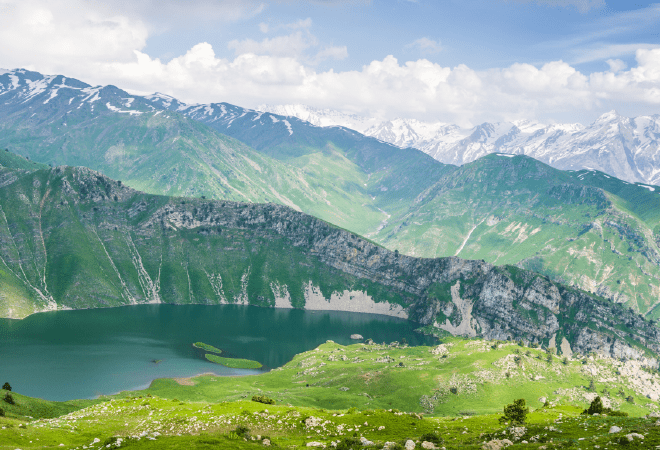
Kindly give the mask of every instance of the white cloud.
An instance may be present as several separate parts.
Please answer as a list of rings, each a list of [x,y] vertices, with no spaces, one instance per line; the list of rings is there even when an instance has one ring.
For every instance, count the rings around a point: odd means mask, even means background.
[[[290,34],[268,38],[258,41],[251,39],[233,40],[228,43],[228,48],[233,50],[237,56],[247,54],[293,57],[312,66],[329,59],[340,60],[348,57],[348,51],[346,46],[327,46],[319,50],[315,50],[319,45],[318,39],[311,33],[312,19],[308,18],[291,23],[273,26],[263,23],[259,23],[260,30],[265,33],[280,29],[298,30]]]
[[[631,55],[635,54],[640,49],[649,49],[660,48],[659,44],[636,43],[634,44],[604,44],[585,48],[581,48],[573,50],[570,53],[576,56],[570,61],[574,64],[577,64],[596,61],[601,61],[607,58],[614,58],[622,56]]]
[[[288,24],[284,25],[285,28],[296,29],[306,29],[311,28],[312,24],[312,20],[311,18],[307,18],[305,19],[301,19],[295,22]]]
[[[340,60],[344,59],[348,57],[348,51],[346,46],[330,46],[326,47],[318,52],[313,59],[313,63],[316,64],[329,59]]]
[[[144,48],[148,34],[147,26],[142,21],[121,15],[104,14],[96,10],[84,7],[82,0],[53,0],[46,3],[36,0],[6,1],[0,0],[3,12],[0,16],[0,57],[3,65],[10,67],[34,67],[38,61],[40,70],[56,70],[62,67],[70,67],[83,61],[94,62],[109,60],[127,62],[133,59],[133,50]]]
[[[437,41],[424,37],[419,39],[417,39],[406,47],[415,47],[425,53],[429,53],[433,54],[438,53],[442,50],[442,46],[440,42],[441,41]]]
[[[295,57],[302,56],[305,51],[309,48],[318,45],[317,39],[309,32],[298,31],[289,35],[281,36],[270,38],[266,38],[261,41],[256,41],[252,39],[237,40],[233,40],[228,43],[228,48],[234,50],[237,55],[248,53],[261,54],[259,55],[290,56]]]
[[[550,62],[538,68],[529,64],[514,64],[508,67],[476,71],[462,64],[454,68],[444,67],[424,59],[402,63],[392,56],[371,63],[358,70],[338,72],[331,70],[318,72],[291,56],[257,55],[253,53],[240,54],[232,60],[216,57],[210,44],[203,43],[195,46],[184,55],[165,63],[137,51],[135,61],[97,64],[93,72],[108,82],[144,92],[155,91],[166,92],[188,102],[224,101],[250,107],[265,103],[300,103],[386,117],[407,116],[465,124],[489,121],[544,117],[563,119],[575,111],[600,110],[618,102],[636,106],[656,108],[660,106],[660,49],[637,51],[637,66],[626,71],[617,63],[612,63],[620,70],[585,74],[563,61]]]
[[[554,7],[569,7],[577,9],[580,13],[585,13],[593,9],[599,9],[606,6],[605,0],[511,0],[517,3],[528,3],[533,2],[542,5]]]
[[[627,64],[623,61],[619,59],[609,59],[605,61],[609,66],[611,72],[616,73],[621,71],[627,68]]]
[[[444,67],[424,59],[402,63],[392,56],[371,62],[359,69],[342,71],[316,69],[314,65],[326,59],[344,59],[349,54],[346,46],[323,46],[311,32],[312,20],[304,19],[284,27],[290,34],[257,40],[232,41],[229,45],[236,53],[233,58],[219,58],[208,43],[197,44],[185,53],[166,62],[143,53],[151,26],[129,14],[113,14],[98,3],[96,8],[89,8],[90,0],[0,0],[0,63],[6,68],[24,67],[47,73],[60,73],[94,84],[112,84],[135,91],[168,93],[188,102],[226,101],[251,108],[264,103],[300,103],[392,118],[402,116],[464,124],[526,118],[547,118],[562,121],[580,111],[600,111],[621,105],[640,111],[660,108],[660,48],[640,48],[636,50],[636,65],[628,68],[609,51],[608,71],[585,74],[563,61],[550,62],[540,67],[522,63],[479,72],[464,65]],[[249,9],[241,9],[245,3],[217,0],[217,4],[232,9],[237,14],[253,14],[262,3],[251,1]],[[163,7],[175,8],[173,0],[164,0]],[[271,24],[261,31],[272,32]]]

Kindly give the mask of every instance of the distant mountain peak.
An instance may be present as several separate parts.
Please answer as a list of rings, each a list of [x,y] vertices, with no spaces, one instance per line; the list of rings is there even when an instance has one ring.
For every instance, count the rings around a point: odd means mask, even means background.
[[[318,126],[340,125],[402,148],[410,147],[418,149],[446,164],[462,165],[491,153],[528,155],[560,169],[576,169],[591,167],[626,181],[660,185],[660,166],[655,166],[655,150],[660,144],[660,115],[650,115],[631,118],[621,116],[615,109],[604,113],[588,126],[577,123],[556,123],[544,124],[528,118],[509,122],[483,122],[471,128],[440,122],[427,122],[399,117],[391,120],[382,120],[330,110],[323,110],[299,104],[295,105],[262,105],[258,109],[284,115],[293,116]]]
[[[613,109],[613,110],[607,112],[603,114],[596,119],[595,123],[602,122],[607,122],[620,119],[624,117],[619,115],[617,111]]]

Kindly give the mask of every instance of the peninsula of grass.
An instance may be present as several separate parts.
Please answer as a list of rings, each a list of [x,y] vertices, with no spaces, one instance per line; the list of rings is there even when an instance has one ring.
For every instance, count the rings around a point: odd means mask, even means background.
[[[262,367],[262,364],[256,361],[244,359],[236,358],[226,358],[211,354],[206,354],[205,356],[207,360],[230,368],[243,369],[258,369]]]
[[[223,353],[221,352],[223,351],[213,346],[206,344],[202,342],[195,342],[194,344],[193,342],[193,347],[198,348],[211,353],[219,354]]]

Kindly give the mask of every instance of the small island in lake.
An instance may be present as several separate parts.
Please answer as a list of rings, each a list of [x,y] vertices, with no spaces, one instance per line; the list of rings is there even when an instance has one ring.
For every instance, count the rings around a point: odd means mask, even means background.
[[[207,360],[230,368],[243,369],[258,369],[262,367],[262,364],[256,361],[244,359],[236,358],[226,358],[211,354],[206,354],[205,356]]]
[[[209,353],[204,355],[208,361],[231,368],[244,369],[258,369],[262,367],[262,364],[256,361],[245,359],[220,357],[219,354],[222,354],[222,350],[208,344],[201,342],[196,342],[191,345],[196,348],[201,349]]]
[[[201,349],[211,353],[220,354],[222,353],[222,350],[210,345],[206,344],[202,342],[194,342],[196,343],[192,343],[193,347]]]

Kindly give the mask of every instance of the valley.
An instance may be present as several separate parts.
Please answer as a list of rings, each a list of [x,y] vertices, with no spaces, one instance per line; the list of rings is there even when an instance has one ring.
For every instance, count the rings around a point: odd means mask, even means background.
[[[44,165],[85,165],[146,193],[259,203],[269,202],[292,207],[363,236],[392,250],[416,257],[459,256],[483,260],[493,264],[512,264],[626,305],[650,318],[659,318],[660,275],[656,231],[659,188],[616,179],[602,172],[592,170],[560,171],[525,156],[504,157],[490,154],[460,167],[442,164],[418,151],[398,148],[342,127],[322,128],[295,118],[245,109],[228,104],[187,105],[161,93],[144,97],[134,96],[114,87],[92,87],[76,80],[24,71],[0,74],[2,105],[0,111],[5,131],[0,136],[0,145]]]
[[[176,1],[0,0],[0,450],[573,450],[660,449],[660,44],[660,3],[605,0],[550,0],[447,2],[420,0],[204,0]]]
[[[0,254],[5,295],[0,299],[0,315],[17,319],[39,311],[130,305],[147,303],[252,305],[266,307],[365,312],[404,318],[455,334],[492,339],[513,339],[547,346],[552,341],[566,341],[574,351],[638,359],[660,351],[660,330],[633,310],[581,290],[555,283],[548,278],[510,265],[494,266],[483,261],[455,258],[417,258],[390,251],[347,231],[284,206],[159,196],[140,193],[87,168],[60,167],[30,171],[1,168],[2,187],[0,194],[4,223],[0,225]]]

